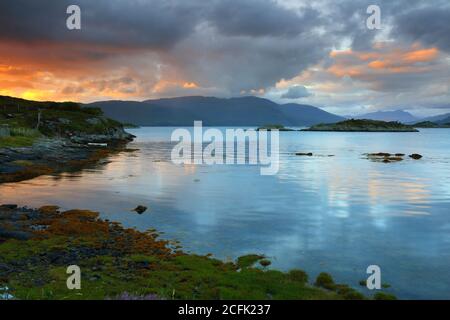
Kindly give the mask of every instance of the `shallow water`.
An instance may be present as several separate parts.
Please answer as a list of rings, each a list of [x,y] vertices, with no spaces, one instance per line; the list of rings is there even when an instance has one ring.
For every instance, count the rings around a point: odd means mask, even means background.
[[[141,128],[129,131],[139,136],[129,147],[141,150],[112,156],[107,164],[80,173],[41,177],[21,183],[0,185],[0,203],[14,203],[31,206],[55,204],[65,209],[84,208],[100,211],[104,217],[142,230],[154,228],[164,232],[164,237],[179,240],[187,251],[203,254],[212,253],[217,257],[230,260],[247,253],[263,253],[272,259],[273,267],[285,270],[295,268],[304,269],[314,276],[323,271],[330,272],[337,281],[347,283],[359,288],[358,281],[367,278],[366,269],[369,265],[380,265],[382,272],[382,282],[393,286],[388,290],[402,298],[427,298],[450,299],[450,129],[425,129],[418,133],[360,133],[280,132],[280,172],[274,176],[261,176],[259,167],[250,165],[178,166],[170,162],[171,145],[169,141],[173,128]],[[407,159],[403,162],[386,164],[368,161],[361,154],[370,152],[419,153],[425,155],[421,161]],[[129,211],[140,204],[148,206],[150,210],[141,216]],[[314,152],[315,157],[297,157],[294,152]]]

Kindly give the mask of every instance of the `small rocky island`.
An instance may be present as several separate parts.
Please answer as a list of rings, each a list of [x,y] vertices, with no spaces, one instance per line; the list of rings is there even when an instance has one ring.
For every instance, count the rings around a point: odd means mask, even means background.
[[[283,125],[277,124],[268,124],[270,125],[265,125],[256,129],[258,131],[265,130],[270,131],[274,130],[283,131],[296,131],[296,130],[289,128],[284,127]]]
[[[321,124],[315,125],[307,129],[303,129],[302,131],[324,131],[347,132],[417,132],[419,131],[412,126],[403,124],[399,122],[389,122],[372,120],[360,119],[362,120],[350,119],[352,120],[347,120],[336,123],[326,124]]]
[[[421,121],[423,122],[415,123],[414,126],[416,128],[450,128],[450,123],[442,124],[437,123],[429,121]]]

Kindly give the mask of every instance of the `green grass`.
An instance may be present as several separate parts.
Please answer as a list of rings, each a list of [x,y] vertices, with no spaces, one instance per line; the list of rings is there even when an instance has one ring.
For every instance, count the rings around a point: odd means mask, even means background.
[[[353,289],[344,285],[335,285],[328,290],[309,283],[305,271],[295,270],[287,273],[271,269],[252,266],[265,257],[257,255],[249,255],[238,258],[236,262],[226,262],[206,256],[174,252],[168,248],[169,242],[158,239],[155,233],[143,233],[98,220],[95,213],[87,211],[73,211],[60,214],[52,212],[57,209],[41,209],[42,217],[31,223],[50,226],[31,240],[7,240],[0,244],[0,264],[15,272],[0,275],[0,287],[8,286],[12,295],[18,299],[97,299],[114,298],[126,292],[136,296],[154,294],[163,299],[316,299],[363,299],[364,297]],[[81,268],[81,290],[68,290],[66,284],[67,277],[66,268],[74,264]],[[22,220],[24,230],[28,230],[31,221]],[[0,221],[0,227],[8,228],[8,223]],[[328,276],[326,282],[335,283]]]
[[[257,262],[265,258],[264,257],[264,256],[252,254],[248,255],[247,255],[239,257],[237,261],[237,265],[241,268],[246,268],[251,267]]]
[[[104,117],[101,109],[95,108],[86,108],[77,103],[69,102],[60,103],[52,102],[42,102],[32,101],[10,97],[0,96],[0,125],[9,125],[12,135],[18,130],[23,132],[17,133],[22,136],[27,135],[33,136],[35,134],[40,113],[40,118],[39,133],[49,137],[56,136],[63,136],[69,133],[102,134],[106,133],[109,129],[121,126],[119,122]]]
[[[24,147],[33,145],[33,144],[37,139],[37,137],[29,137],[15,136],[11,136],[9,137],[0,137],[0,148],[11,147]]]
[[[82,289],[78,291],[69,291],[66,286],[67,275],[65,266],[52,266],[48,267],[37,265],[29,266],[27,271],[17,273],[8,283],[14,296],[21,299],[102,299],[115,297],[126,291],[136,296],[151,294],[155,294],[164,299],[344,299],[340,295],[334,292],[323,290],[307,284],[301,279],[292,278],[281,272],[272,270],[266,271],[254,268],[250,268],[237,272],[233,264],[228,265],[218,260],[196,255],[186,255],[164,260],[149,256],[146,260],[151,262],[151,270],[131,268],[136,259],[128,255],[121,257],[104,256],[78,261],[82,271]],[[17,253],[17,258],[22,258],[30,254],[37,255],[41,252],[42,246]],[[95,272],[91,266],[98,266]],[[31,247],[37,245],[32,242]]]
[[[0,148],[9,147],[22,147],[31,146],[38,138],[42,136],[40,132],[34,129],[23,127],[19,127],[15,126],[10,128],[10,136],[6,136],[0,137]]]

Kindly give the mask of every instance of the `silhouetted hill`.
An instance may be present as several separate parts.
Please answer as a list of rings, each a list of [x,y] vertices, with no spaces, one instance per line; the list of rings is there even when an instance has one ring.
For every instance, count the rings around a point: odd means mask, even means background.
[[[286,126],[308,126],[322,122],[335,122],[343,120],[343,118],[324,111],[318,108],[311,106],[294,104],[280,105],[269,100],[255,97],[245,97],[225,99],[212,97],[191,96],[185,97],[151,100],[141,102],[121,101],[108,101],[92,103],[87,106],[101,108],[107,116],[122,122],[145,126],[191,126],[195,120],[202,120],[204,125],[209,126],[260,126],[268,124],[280,124]]]

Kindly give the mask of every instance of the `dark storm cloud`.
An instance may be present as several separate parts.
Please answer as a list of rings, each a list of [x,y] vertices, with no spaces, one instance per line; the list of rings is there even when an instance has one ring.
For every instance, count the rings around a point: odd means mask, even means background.
[[[282,8],[272,1],[248,0],[213,0],[206,2],[198,0],[181,1],[173,0],[166,1],[158,0],[135,1],[111,0],[56,0],[16,0],[14,1],[1,1],[0,6],[1,21],[0,38],[24,41],[75,41],[117,46],[164,48],[169,47],[194,32],[195,27],[202,22],[208,22],[222,34],[233,36],[243,35],[252,36],[294,36],[309,28],[319,24],[319,14],[312,9],[304,10],[300,15],[292,11]],[[82,11],[82,32],[73,32],[66,29],[66,8],[72,4],[79,5]]]
[[[299,14],[276,5],[274,1],[249,0],[245,1],[239,0],[230,0],[228,1],[215,1],[215,5],[211,12],[209,18],[212,24],[216,26],[220,33],[233,36],[250,36],[254,37],[269,36],[288,36],[293,37],[320,24],[320,14],[316,11],[308,8]]]
[[[203,10],[198,1],[164,1],[152,0],[146,1],[92,0],[42,0],[38,1],[28,0],[16,0],[12,1],[1,1],[0,6],[0,12],[2,28],[0,28],[0,38],[23,41],[41,41],[76,42],[117,46],[163,48],[170,46],[190,33],[198,22]],[[66,29],[67,7],[73,4],[79,5],[82,11],[82,30],[73,32]]]
[[[308,33],[320,26],[324,32],[318,38],[320,45],[324,40],[330,46],[345,38],[350,40],[355,50],[369,49],[376,34],[365,27],[366,9],[369,4],[377,4],[381,7],[383,23],[393,21],[393,32],[401,41],[404,36],[429,44],[435,44],[445,49],[449,49],[450,41],[448,41],[450,12],[448,1],[437,0],[428,2],[413,0],[390,1],[386,0],[318,1],[319,5],[313,8],[305,1],[289,1],[294,4],[302,3],[302,10],[292,10],[281,6],[272,0],[178,0],[95,0],[15,0],[0,2],[0,39],[6,40],[23,41],[75,42],[125,48],[142,47],[162,50],[169,48],[192,35],[201,23],[207,23],[217,30],[218,35],[234,37],[245,36],[252,38],[262,37],[289,38],[294,42],[301,33]],[[66,17],[66,8],[72,4],[78,4],[82,10],[82,32],[71,32],[65,27]]]
[[[86,86],[109,93],[117,86],[124,93],[136,91],[147,92],[157,83],[166,81],[171,95],[188,94],[192,88],[182,86],[184,82],[198,84],[197,92],[225,95],[269,91],[281,80],[290,80],[313,66],[322,65],[325,71],[337,61],[329,55],[332,50],[350,49],[355,52],[373,52],[375,43],[382,34],[407,52],[415,42],[424,49],[435,45],[440,51],[450,52],[449,34],[450,6],[448,0],[421,1],[417,0],[320,0],[314,1],[296,0],[65,0],[1,0],[0,5],[0,58],[10,57],[13,62],[27,64],[27,59],[44,63],[36,63],[38,69],[55,71],[74,69],[83,69],[76,78],[65,74],[69,83],[63,92],[76,94],[78,89],[71,81],[84,83],[87,71],[91,79],[102,71],[107,79],[94,79]],[[367,67],[360,76],[352,77],[365,88],[389,94],[394,90],[415,94],[438,78],[440,82],[448,81],[448,65],[443,56],[439,66],[423,75],[367,74]],[[73,4],[80,5],[82,12],[82,31],[69,31],[66,27],[66,8]],[[367,7],[373,3],[381,7],[383,31],[367,30]],[[115,83],[124,75],[131,74],[130,83]],[[276,93],[277,99],[289,89],[284,87]],[[320,95],[314,88],[314,95],[307,99],[319,99]],[[60,70],[50,69],[52,65],[59,65]],[[315,86],[299,81],[299,85]]]
[[[411,41],[418,41],[430,46],[435,46],[444,51],[450,52],[450,3],[447,2],[446,7],[442,6],[440,7],[434,6],[427,8],[418,8],[397,16],[395,20],[394,34],[400,37],[405,37]]]
[[[227,90],[224,94],[235,95],[243,91],[257,90],[264,89],[273,85],[282,78],[290,79],[306,68],[316,63],[329,52],[330,48],[326,43],[309,33],[303,34],[294,38],[259,37],[255,39],[249,39],[245,37],[229,37],[214,35],[216,41],[203,41],[209,39],[212,30],[205,29],[177,46],[172,53],[180,68],[193,77],[198,82],[211,86],[223,87]]]

